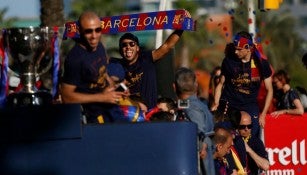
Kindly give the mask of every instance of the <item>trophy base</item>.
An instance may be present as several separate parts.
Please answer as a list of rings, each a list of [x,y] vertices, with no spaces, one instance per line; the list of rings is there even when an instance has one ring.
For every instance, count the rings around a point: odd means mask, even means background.
[[[41,91],[37,91],[39,92],[31,93],[27,93],[23,92],[15,93],[10,94],[7,98],[7,101],[6,106],[9,107],[19,107],[34,106],[38,106],[50,104],[52,103],[52,96],[49,92]]]

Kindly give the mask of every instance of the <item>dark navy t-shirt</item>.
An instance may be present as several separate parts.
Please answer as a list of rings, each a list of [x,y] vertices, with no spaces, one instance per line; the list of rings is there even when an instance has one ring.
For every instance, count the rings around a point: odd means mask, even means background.
[[[131,95],[133,95],[140,96],[142,99],[146,104],[149,109],[154,107],[156,105],[157,97],[156,71],[154,61],[153,63],[152,51],[147,51],[145,52],[140,52],[139,58],[137,60],[134,64],[130,65],[123,59],[116,59],[122,64],[124,68],[126,73],[125,78],[126,79],[128,83],[127,85],[130,91]],[[115,59],[117,58],[111,58],[113,59],[111,60]]]
[[[281,98],[279,100],[278,98],[277,104],[277,108],[278,110],[285,109],[295,109],[296,107],[294,103],[293,103],[295,99],[299,99],[300,101],[299,95],[297,91],[291,88],[290,90],[283,94]]]
[[[261,60],[261,64],[256,64],[256,68],[252,69],[251,66],[254,63],[251,61],[244,63],[240,60],[235,58],[224,58],[222,65],[222,75],[225,76],[225,80],[224,87],[222,92],[221,99],[229,102],[229,106],[241,110],[249,111],[245,109],[252,108],[257,106],[257,98],[260,87],[261,81],[271,76],[272,72],[269,64],[267,60]]]
[[[62,80],[63,82],[68,84],[75,85],[77,92],[87,93],[91,94],[101,92],[107,87],[106,72],[107,61],[107,57],[105,49],[101,43],[98,46],[96,51],[89,52],[77,44],[74,46],[68,54],[64,64],[64,74]],[[103,103],[89,103],[87,104],[82,104],[85,113],[88,118],[89,122],[95,122],[97,117],[101,114],[106,122],[110,119],[107,109],[111,106]]]

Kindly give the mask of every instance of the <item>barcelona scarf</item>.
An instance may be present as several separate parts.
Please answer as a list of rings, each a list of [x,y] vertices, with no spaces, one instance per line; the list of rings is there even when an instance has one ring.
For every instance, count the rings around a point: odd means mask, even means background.
[[[52,78],[53,76],[52,82],[53,84],[51,94],[52,92],[52,97],[55,98],[58,92],[58,81],[60,65],[60,50],[58,34],[59,30],[57,26],[56,25],[53,29],[54,32],[53,37],[51,41],[51,48],[53,55],[53,67]]]
[[[104,17],[101,18],[101,25],[103,34],[114,34],[122,32],[128,32],[148,30],[171,29],[180,30],[184,30],[195,31],[195,24],[196,24],[192,18],[188,17],[188,12],[185,10],[170,10],[168,11],[163,11],[143,13],[131,14],[118,16]],[[63,39],[70,38],[80,38],[79,25],[78,21],[73,21],[65,23],[65,29]]]
[[[231,154],[237,167],[238,171],[238,175],[245,175],[247,174],[244,167],[242,165],[238,154],[234,147],[232,146],[230,150],[231,152]]]

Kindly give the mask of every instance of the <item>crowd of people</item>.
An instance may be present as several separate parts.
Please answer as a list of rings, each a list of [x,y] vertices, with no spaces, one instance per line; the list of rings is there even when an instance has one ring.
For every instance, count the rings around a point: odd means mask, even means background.
[[[80,15],[78,20],[80,37],[75,39],[75,44],[65,59],[63,77],[61,78],[60,93],[62,103],[80,103],[82,107],[83,124],[101,124],[111,122],[169,122],[180,121],[193,122],[197,124],[199,160],[199,170],[200,174],[214,175],[239,174],[255,175],[269,169],[268,157],[263,143],[260,138],[260,128],[265,126],[265,118],[269,113],[273,117],[277,117],[282,114],[301,115],[306,111],[307,95],[306,90],[301,87],[291,88],[290,83],[290,78],[285,70],[274,71],[268,60],[264,58],[248,32],[243,31],[236,34],[232,42],[225,46],[225,56],[221,64],[214,69],[211,75],[209,97],[205,99],[199,97],[198,84],[194,70],[184,67],[178,68],[175,73],[174,90],[177,98],[159,97],[157,90],[157,80],[155,68],[155,62],[163,58],[176,44],[183,34],[183,30],[174,30],[161,46],[153,50],[141,50],[139,38],[132,33],[124,33],[119,40],[119,52],[122,58],[108,58],[107,52],[101,41],[102,32],[100,19],[94,12],[86,11]],[[263,102],[260,106],[258,97],[262,87],[265,93]],[[307,54],[304,54],[302,61],[306,67]]]
[[[270,113],[274,117],[284,114],[302,115],[304,111],[303,101],[304,89],[299,91],[289,86],[290,78],[284,70],[274,72],[268,60],[263,58],[252,38],[248,32],[243,31],[236,34],[233,41],[226,45],[224,61],[212,71],[209,99],[202,100],[198,95],[198,84],[195,72],[189,68],[182,67],[175,71],[174,92],[178,95],[176,99],[158,96],[156,80],[155,63],[170,51],[180,39],[184,30],[175,30],[158,49],[145,51],[141,49],[138,37],[131,33],[124,33],[119,40],[119,52],[122,58],[108,58],[106,51],[101,41],[101,34],[100,19],[94,12],[84,12],[79,19],[79,25],[80,38],[74,39],[76,43],[65,59],[64,72],[61,84],[61,95],[63,103],[80,103],[83,109],[84,123],[131,122],[165,122],[182,121],[193,122],[197,124],[199,160],[199,168],[200,174],[220,175],[233,174],[257,174],[269,169],[268,157],[263,143],[260,138],[260,128],[265,126],[265,116]],[[265,88],[265,93],[262,108],[258,104],[258,96],[261,88]],[[302,62],[306,63],[306,58],[303,58]]]

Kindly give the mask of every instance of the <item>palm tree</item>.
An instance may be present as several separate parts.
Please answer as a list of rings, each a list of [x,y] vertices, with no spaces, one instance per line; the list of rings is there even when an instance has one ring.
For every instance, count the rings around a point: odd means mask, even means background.
[[[57,26],[63,26],[64,24],[64,9],[63,0],[40,0],[41,8],[41,13],[40,17],[41,21],[41,26],[46,26],[50,27]]]
[[[4,9],[0,9],[0,28],[7,28],[12,26],[12,25],[17,19],[16,17],[8,18],[9,19],[4,19],[4,17],[8,10],[8,8],[2,8]]]

